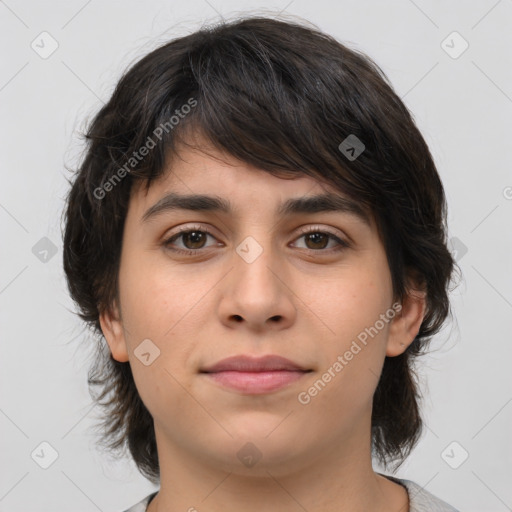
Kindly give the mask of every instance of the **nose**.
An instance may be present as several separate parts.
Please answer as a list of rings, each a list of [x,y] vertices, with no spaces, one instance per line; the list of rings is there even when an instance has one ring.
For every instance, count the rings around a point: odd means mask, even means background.
[[[234,252],[232,260],[232,269],[221,283],[221,299],[219,303],[219,313],[222,323],[230,328],[244,328],[260,332],[267,330],[280,330],[290,327],[295,321],[297,311],[293,301],[294,296],[290,277],[286,271],[285,262],[275,257],[270,249],[265,249],[254,259],[245,257],[242,251]]]

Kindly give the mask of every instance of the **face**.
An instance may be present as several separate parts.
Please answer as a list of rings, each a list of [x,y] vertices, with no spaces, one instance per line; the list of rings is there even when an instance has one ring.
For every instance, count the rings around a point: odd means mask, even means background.
[[[125,224],[119,275],[120,302],[100,322],[115,360],[129,361],[140,396],[153,417],[161,465],[170,457],[188,456],[231,472],[259,474],[272,467],[275,475],[310,464],[313,459],[339,457],[341,449],[356,456],[370,449],[369,429],[372,399],[385,356],[403,352],[419,327],[393,299],[391,278],[385,251],[372,218],[363,219],[356,205],[340,192],[308,176],[284,180],[223,155],[223,161],[187,148],[158,181],[152,183],[148,193],[140,186],[133,189]],[[232,355],[259,358],[270,355],[285,358],[296,366],[277,365],[257,369],[236,365],[209,374],[204,371]],[[328,209],[321,200],[304,209],[304,201],[320,195],[338,198],[335,209]],[[204,195],[213,200],[192,203],[181,196]],[[247,462],[250,457],[262,457],[253,468]],[[214,208],[216,200],[227,208]]]

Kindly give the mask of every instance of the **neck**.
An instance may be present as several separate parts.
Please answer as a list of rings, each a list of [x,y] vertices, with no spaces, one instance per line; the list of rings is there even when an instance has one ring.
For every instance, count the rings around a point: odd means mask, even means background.
[[[175,444],[168,443],[163,433],[155,425],[160,464],[161,479],[160,491],[148,507],[148,512],[176,512],[180,511],[199,512],[206,510],[213,512],[257,512],[270,509],[286,512],[296,512],[301,509],[310,512],[361,512],[371,510],[375,512],[409,512],[407,491],[401,486],[373,472],[370,453],[363,453],[357,447],[370,446],[369,439],[362,443],[347,442],[339,443],[344,448],[334,449],[328,445],[312,454],[304,453],[279,464],[274,460],[267,460],[263,457],[253,467],[241,470],[239,461],[216,462],[210,457],[199,454],[195,457]]]

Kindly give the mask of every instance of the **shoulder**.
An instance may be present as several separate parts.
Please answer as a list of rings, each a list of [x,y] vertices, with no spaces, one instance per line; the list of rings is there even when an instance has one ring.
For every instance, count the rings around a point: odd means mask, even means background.
[[[404,486],[409,494],[410,508],[409,512],[459,512],[455,508],[435,496],[414,482],[409,480],[392,477],[386,474],[386,478],[390,479]]]
[[[151,494],[147,496],[139,502],[134,505],[128,509],[123,512],[146,512],[147,507],[152,499],[155,497],[158,492],[159,491],[156,491]]]
[[[459,512],[459,511],[430,493],[414,482],[409,480],[401,479],[385,475],[385,477],[402,485],[406,488],[409,495],[410,507],[409,512]],[[150,502],[159,491],[156,491],[123,512],[146,512],[147,507]]]

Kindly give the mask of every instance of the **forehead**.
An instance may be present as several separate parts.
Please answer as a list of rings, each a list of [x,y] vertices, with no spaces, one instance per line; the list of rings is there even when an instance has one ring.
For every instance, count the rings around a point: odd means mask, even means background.
[[[276,215],[283,216],[299,213],[305,214],[332,211],[338,211],[352,214],[372,227],[371,213],[355,200],[344,194],[325,180],[300,173],[286,172],[277,176],[241,161],[214,148],[210,144],[197,147],[180,149],[166,164],[164,173],[150,184],[148,191],[142,182],[136,183],[132,192],[130,207],[142,223],[157,216],[160,212],[179,209],[200,211],[216,211],[221,213],[237,215],[246,209],[250,211],[274,211]]]
[[[284,171],[278,173],[271,173],[239,160],[209,145],[191,148],[180,148],[179,152],[173,154],[167,159],[163,173],[150,184],[147,197],[153,198],[159,195],[162,191],[173,190],[185,193],[196,193],[216,189],[222,190],[226,193],[236,190],[251,192],[260,187],[264,187],[270,195],[278,190],[300,191],[305,189],[326,190],[334,190],[328,183],[300,172]],[[142,193],[146,195],[145,189]]]

